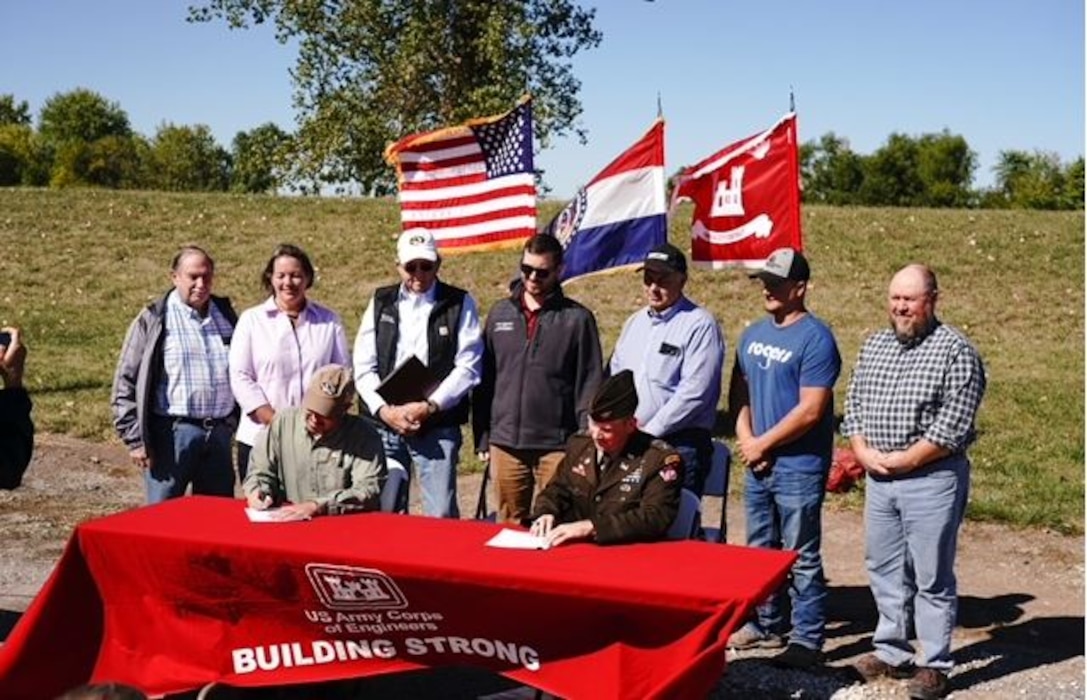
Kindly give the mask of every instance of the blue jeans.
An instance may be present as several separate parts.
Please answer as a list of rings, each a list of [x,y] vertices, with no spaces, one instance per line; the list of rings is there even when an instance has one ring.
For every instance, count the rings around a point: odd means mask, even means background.
[[[408,476],[408,487],[402,489],[397,509],[406,511],[408,494],[413,473],[417,468],[420,481],[423,511],[424,515],[436,517],[459,518],[456,488],[456,470],[462,438],[459,426],[434,427],[421,434],[409,436],[402,436],[382,426],[378,426],[387,460],[394,460],[404,467]]]
[[[950,647],[957,611],[957,588],[954,568],[958,531],[964,515],[969,489],[969,462],[963,457],[952,457],[894,479],[867,477],[865,514],[866,528],[866,562],[871,588],[878,612],[878,621],[873,640],[876,656],[894,666],[914,661],[914,649],[909,640],[910,609],[913,610],[914,628],[922,650],[917,665],[947,671],[953,666]]]
[[[756,477],[750,470],[745,470],[745,489],[744,493],[747,545],[766,548],[794,550],[799,556],[792,568],[788,587],[792,608],[790,642],[820,651],[824,643],[827,591],[821,556],[821,511],[824,498],[826,473],[811,474],[776,468],[763,478]],[[782,607],[782,594],[780,590],[758,607],[756,624],[763,632],[781,634],[784,630]]]
[[[210,428],[157,416],[150,419],[153,465],[144,472],[147,503],[152,504],[183,496],[191,482],[193,494],[234,497],[234,477],[231,446],[234,429],[229,423],[219,422]]]

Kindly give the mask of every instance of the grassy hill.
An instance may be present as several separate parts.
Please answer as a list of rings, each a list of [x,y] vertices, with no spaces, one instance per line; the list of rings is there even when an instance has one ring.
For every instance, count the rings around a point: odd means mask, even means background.
[[[989,387],[980,418],[980,438],[972,453],[974,468],[970,517],[1076,532],[1083,532],[1084,438],[1084,213],[836,208],[811,206],[804,211],[806,246],[813,268],[810,308],[833,326],[846,364],[835,397],[840,412],[849,373],[864,335],[886,323],[885,288],[893,272],[909,261],[927,262],[937,270],[942,293],[937,312],[943,320],[964,329],[980,349],[989,373]],[[133,192],[0,189],[0,324],[24,327],[31,353],[28,375],[38,429],[111,441],[108,393],[124,330],[142,305],[169,287],[168,262],[179,244],[195,242],[209,249],[217,261],[216,293],[231,295],[239,311],[262,299],[258,276],[275,243],[294,242],[309,252],[319,273],[312,296],[342,313],[352,340],[371,290],[394,279],[394,248],[399,216],[395,202]],[[723,326],[731,352],[742,328],[763,314],[757,285],[738,271],[692,271],[688,294],[712,310]],[[639,276],[620,273],[571,282],[566,291],[596,311],[607,355],[626,316],[642,304]],[[503,292],[519,261],[516,251],[501,251],[448,258],[442,278],[469,289],[486,310]],[[689,251],[689,210],[681,210],[671,232],[673,242]],[[543,220],[558,206],[544,205]],[[835,500],[856,505],[859,496]]]

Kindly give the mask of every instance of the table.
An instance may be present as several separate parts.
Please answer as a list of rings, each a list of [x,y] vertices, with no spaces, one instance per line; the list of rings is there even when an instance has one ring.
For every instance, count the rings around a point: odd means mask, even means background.
[[[385,513],[324,517],[301,523],[249,523],[240,500],[189,496],[79,524],[52,575],[0,650],[0,695],[11,700],[49,698],[83,682],[119,681],[158,694],[196,688],[213,681],[239,686],[261,686],[348,678],[442,666],[478,666],[565,698],[703,698],[724,670],[726,638],[751,608],[783,582],[795,554],[694,541],[612,546],[576,544],[545,551],[504,550],[483,546],[501,527],[488,522],[443,520]]]

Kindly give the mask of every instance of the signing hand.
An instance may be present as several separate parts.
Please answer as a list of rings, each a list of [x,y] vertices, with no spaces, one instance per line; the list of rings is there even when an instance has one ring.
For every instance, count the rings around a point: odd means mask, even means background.
[[[268,495],[259,489],[250,492],[247,496],[247,503],[249,507],[258,510],[264,510],[270,508],[274,502],[271,496]]]
[[[594,527],[590,520],[581,520],[571,523],[565,523],[551,529],[546,536],[548,542],[550,546],[557,546],[565,542],[570,541],[589,538],[593,535]]]
[[[538,537],[546,537],[554,525],[554,516],[549,514],[538,517],[531,525],[530,530],[531,534]]]
[[[318,514],[319,506],[316,502],[310,501],[297,504],[286,504],[273,513],[272,516],[275,520],[283,522],[309,520]]]

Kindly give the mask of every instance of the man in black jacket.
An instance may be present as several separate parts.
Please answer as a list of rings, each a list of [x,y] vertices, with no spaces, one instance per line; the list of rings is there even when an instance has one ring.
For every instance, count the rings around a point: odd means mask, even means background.
[[[563,457],[564,444],[571,435],[585,427],[589,402],[602,377],[602,354],[596,322],[591,310],[564,296],[560,283],[564,249],[555,237],[541,233],[526,240],[521,257],[521,278],[513,283],[510,296],[495,303],[485,323],[482,380],[473,397],[473,426],[478,457],[491,462],[499,522],[520,523],[530,516],[533,494],[547,484]]]
[[[0,329],[0,376],[4,387],[0,392],[0,488],[13,489],[19,486],[32,456],[33,448],[34,427],[30,416],[32,404],[23,382],[26,348],[22,343],[19,328],[8,327]]]

